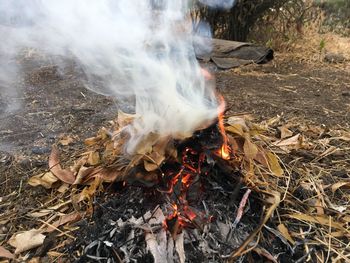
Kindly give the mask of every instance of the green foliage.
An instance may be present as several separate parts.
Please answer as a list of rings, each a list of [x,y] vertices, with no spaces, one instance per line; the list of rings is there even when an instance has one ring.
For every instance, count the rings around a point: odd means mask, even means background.
[[[325,39],[323,39],[320,41],[319,48],[320,52],[321,52],[325,49],[326,43],[325,44]]]
[[[350,35],[350,0],[330,0],[322,1],[318,0],[314,3],[319,7],[325,12],[326,16],[324,23],[324,31],[334,31],[343,35]]]

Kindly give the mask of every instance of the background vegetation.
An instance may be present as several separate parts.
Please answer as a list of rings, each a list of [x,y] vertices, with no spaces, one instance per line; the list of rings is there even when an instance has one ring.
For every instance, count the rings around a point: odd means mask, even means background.
[[[350,58],[350,43],[349,39],[350,35],[350,0],[237,0],[234,7],[229,10],[224,10],[212,9],[198,3],[193,14],[193,18],[199,20],[199,18],[209,24],[214,37],[230,40],[253,42],[269,46],[278,51],[290,51],[294,48],[308,52],[314,59],[318,59],[328,52],[332,52],[341,53]]]

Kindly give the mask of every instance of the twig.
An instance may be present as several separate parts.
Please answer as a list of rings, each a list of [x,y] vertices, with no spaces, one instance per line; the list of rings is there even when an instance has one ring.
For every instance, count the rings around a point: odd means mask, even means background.
[[[43,220],[39,219],[39,221],[46,225],[47,225],[53,228],[58,231],[62,234],[68,237],[73,239],[74,241],[76,238],[69,234],[65,232],[64,232],[55,226],[51,224],[46,222]]]
[[[249,190],[248,188],[244,195],[239,205],[238,212],[237,210],[237,215],[233,224],[233,227],[237,227],[236,226],[240,221],[242,217],[243,213],[243,211],[247,202],[249,196],[251,192],[250,188]]]
[[[238,249],[231,254],[229,259],[228,260],[229,263],[231,263],[235,262],[235,259],[240,256],[248,252],[245,249],[258,233],[259,233],[263,226],[268,220],[271,216],[272,214],[278,206],[280,202],[280,194],[277,192],[270,193],[265,191],[260,191],[263,193],[269,196],[268,201],[270,201],[271,205],[268,210],[267,210],[265,215],[262,219],[258,227],[256,227],[253,231],[248,237],[241,245]]]

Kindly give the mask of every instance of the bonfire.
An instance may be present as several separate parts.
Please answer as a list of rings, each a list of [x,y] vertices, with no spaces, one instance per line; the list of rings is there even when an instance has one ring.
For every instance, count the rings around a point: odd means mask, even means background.
[[[94,137],[85,139],[83,149],[70,156],[61,152],[74,140],[68,136],[60,140],[53,146],[49,157],[47,170],[30,178],[28,184],[51,189],[56,197],[48,201],[45,209],[37,209],[27,214],[39,220],[42,227],[14,234],[7,243],[15,248],[14,254],[18,255],[33,248],[40,247],[36,254],[49,256],[63,261],[92,262],[218,262],[255,261],[253,254],[272,262],[277,262],[279,252],[286,257],[295,254],[295,249],[303,243],[296,243],[294,238],[307,233],[300,228],[300,234],[293,228],[293,238],[285,225],[286,218],[336,228],[338,237],[349,232],[342,223],[332,222],[318,206],[317,216],[308,216],[289,208],[280,215],[276,209],[282,201],[288,200],[290,206],[296,199],[288,199],[292,176],[283,166],[275,153],[289,153],[291,149],[311,149],[312,145],[299,133],[295,134],[286,127],[280,125],[281,116],[256,125],[248,114],[229,114],[225,100],[215,86],[215,77],[206,64],[199,64],[195,56],[210,50],[210,39],[194,31],[190,15],[189,1],[143,1],[137,0],[99,1],[79,10],[69,0],[54,4],[41,3],[43,9],[35,9],[45,22],[34,24],[31,33],[14,39],[22,42],[27,37],[34,37],[27,43],[41,47],[40,37],[47,43],[55,46],[54,54],[67,55],[66,51],[78,61],[89,89],[113,97],[120,107],[115,119],[100,129]],[[51,252],[48,236],[54,231],[60,234],[59,242]],[[271,227],[266,224],[272,216],[278,217],[279,225]],[[313,160],[317,161],[335,152],[332,147]],[[311,250],[305,245],[306,255],[300,256],[298,262],[310,257]],[[277,141],[271,126],[278,124],[279,130]],[[349,185],[345,182],[331,187],[332,191]],[[67,12],[67,20],[61,20],[60,8]],[[7,258],[16,258],[10,251],[4,250]],[[79,7],[85,6],[84,1],[77,1]],[[271,246],[275,256],[267,250]],[[202,1],[209,5],[213,1]],[[214,1],[217,8],[220,1]],[[318,189],[317,196],[323,196]],[[120,110],[126,105],[128,110]]]

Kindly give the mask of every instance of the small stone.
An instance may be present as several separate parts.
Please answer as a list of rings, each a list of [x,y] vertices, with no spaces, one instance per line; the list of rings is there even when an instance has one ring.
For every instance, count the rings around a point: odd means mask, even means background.
[[[0,234],[7,234],[8,230],[9,229],[5,226],[2,226],[0,229]]]
[[[41,155],[43,154],[48,153],[52,150],[48,147],[44,147],[34,146],[32,149],[32,153],[35,154]]]
[[[329,63],[342,63],[346,61],[346,60],[345,56],[339,53],[327,53],[324,58],[325,61]]]

